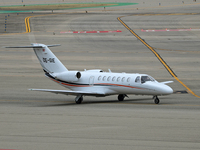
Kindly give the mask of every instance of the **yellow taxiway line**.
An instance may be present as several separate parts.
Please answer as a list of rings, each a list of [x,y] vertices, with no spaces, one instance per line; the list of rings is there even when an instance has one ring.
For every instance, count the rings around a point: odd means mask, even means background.
[[[124,16],[119,17],[117,18],[120,23],[127,29],[138,39],[148,48],[152,51],[159,60],[164,66],[171,75],[182,85],[187,89],[189,93],[190,93],[196,97],[200,98],[200,96],[196,95],[193,91],[180,80],[172,70],[162,58],[154,49],[153,47],[152,47],[141,38],[130,28],[121,20],[122,17],[126,17]]]
[[[25,18],[25,22],[26,32],[23,33],[30,33],[31,32],[30,23],[30,18],[37,17],[47,16],[52,15],[59,15],[57,14],[44,14],[46,15],[41,15],[29,16]],[[59,14],[61,14],[60,12]]]
[[[29,19],[33,16],[30,16],[25,18],[25,22],[26,32],[24,33],[28,33],[31,32],[30,26],[30,22]]]

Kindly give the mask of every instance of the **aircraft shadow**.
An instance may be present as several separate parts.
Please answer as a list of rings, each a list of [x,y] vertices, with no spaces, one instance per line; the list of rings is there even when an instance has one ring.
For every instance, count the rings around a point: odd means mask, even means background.
[[[37,107],[47,107],[62,106],[79,106],[83,105],[98,104],[139,104],[143,105],[143,104],[145,105],[154,104],[153,99],[151,98],[143,98],[139,99],[127,99],[123,101],[119,101],[115,99],[116,100],[100,100],[88,101],[86,100],[81,103],[82,104],[77,104],[73,101],[63,101],[63,103],[61,102],[56,103],[54,100],[54,104],[51,104],[51,102],[48,102],[48,104],[41,104],[34,106]]]

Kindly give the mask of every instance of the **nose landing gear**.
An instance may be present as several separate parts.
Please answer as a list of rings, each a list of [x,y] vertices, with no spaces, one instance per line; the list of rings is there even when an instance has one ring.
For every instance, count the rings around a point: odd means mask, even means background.
[[[158,97],[156,96],[153,97],[154,101],[155,104],[159,104],[160,101]]]

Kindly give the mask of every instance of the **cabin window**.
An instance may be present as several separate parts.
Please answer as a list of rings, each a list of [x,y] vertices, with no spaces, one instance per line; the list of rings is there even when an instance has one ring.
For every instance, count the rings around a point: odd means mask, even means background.
[[[99,82],[101,80],[101,76],[99,76],[98,78]]]
[[[123,77],[122,80],[123,83],[125,81],[125,77]]]
[[[104,76],[103,79],[104,82],[106,80],[106,76]]]
[[[117,79],[118,83],[119,82],[121,78],[119,76]]]
[[[137,76],[135,80],[136,83],[140,83],[140,76]]]
[[[112,81],[115,81],[116,79],[116,77],[114,77],[113,76]]]
[[[107,79],[107,81],[110,81],[111,80],[111,76],[110,75]]]
[[[127,82],[130,82],[130,78],[131,80],[130,76],[127,80]]]

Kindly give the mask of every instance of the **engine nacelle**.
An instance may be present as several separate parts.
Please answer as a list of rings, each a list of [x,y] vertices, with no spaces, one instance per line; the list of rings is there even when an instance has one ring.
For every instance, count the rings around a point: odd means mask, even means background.
[[[55,78],[60,80],[72,82],[78,81],[81,77],[81,73],[78,71],[65,71],[67,72],[63,72],[55,75]]]

